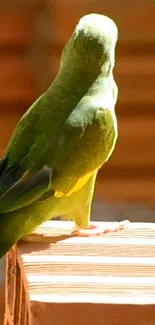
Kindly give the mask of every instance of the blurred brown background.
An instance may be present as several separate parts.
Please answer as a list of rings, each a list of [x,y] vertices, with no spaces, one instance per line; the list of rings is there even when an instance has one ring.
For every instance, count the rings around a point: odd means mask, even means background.
[[[110,160],[100,172],[97,182],[93,212],[97,219],[118,219],[128,218],[132,220],[155,221],[155,214],[151,208],[154,204],[155,190],[155,96],[155,2],[150,0],[54,0],[0,0],[0,156],[2,156],[6,145],[16,123],[27,108],[46,88],[51,82],[57,73],[60,55],[65,42],[71,34],[77,22],[82,15],[92,12],[104,13],[114,19],[119,29],[119,39],[116,54],[115,78],[119,87],[119,100],[116,108],[119,125],[119,140],[115,150]],[[2,306],[4,299],[2,292],[4,285],[4,261],[1,261],[0,270],[0,317],[4,318]]]
[[[115,78],[119,88],[119,98],[116,109],[119,125],[119,139],[115,150],[110,160],[100,172],[96,188],[95,196],[96,200],[103,200],[110,202],[144,203],[153,205],[155,196],[155,181],[154,177],[155,159],[155,96],[154,92],[155,84],[155,2],[150,0],[111,0],[107,1],[99,0],[7,0],[1,5],[0,16],[0,136],[0,156],[2,154],[15,125],[20,117],[29,106],[49,85],[58,71],[60,55],[64,44],[71,34],[77,22],[82,15],[92,12],[104,13],[114,19],[119,29],[119,39],[116,52],[116,59]]]

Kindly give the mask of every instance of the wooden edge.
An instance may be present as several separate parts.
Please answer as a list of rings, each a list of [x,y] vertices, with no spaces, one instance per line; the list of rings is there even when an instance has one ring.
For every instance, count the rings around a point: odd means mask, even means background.
[[[48,325],[50,320],[57,325],[82,325],[87,324],[89,316],[89,325],[113,325],[139,325],[154,324],[155,312],[155,224],[149,223],[131,223],[126,230],[95,237],[81,238],[72,236],[71,232],[74,226],[73,222],[67,221],[47,221],[38,227],[29,237],[29,242],[21,241],[18,244],[17,256],[22,272],[25,283],[25,288],[29,303],[29,315],[32,323]],[[98,226],[113,225],[113,223],[94,222]],[[27,313],[24,319],[28,325],[30,320],[27,319]],[[46,238],[45,242],[42,238]],[[51,238],[55,239],[51,242]]]

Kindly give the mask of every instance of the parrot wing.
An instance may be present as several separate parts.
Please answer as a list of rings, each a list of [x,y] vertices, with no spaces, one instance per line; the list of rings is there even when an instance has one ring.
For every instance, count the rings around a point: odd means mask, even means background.
[[[4,213],[16,210],[32,203],[40,198],[47,190],[52,178],[52,169],[45,165],[44,167],[37,172],[32,174],[28,170],[18,181],[16,177],[19,168],[17,165],[9,168],[3,173],[3,169],[6,162],[7,158],[3,158],[0,162],[0,186],[1,190],[0,195],[0,213]]]
[[[26,148],[20,149],[20,158],[16,159],[14,165],[11,155],[14,157],[16,156],[14,152],[18,151],[19,142],[26,132],[23,126],[23,118],[17,129],[18,134],[17,141],[13,140],[9,150],[5,158],[0,161],[0,213],[10,212],[24,207],[36,201],[46,200],[49,196],[53,195],[58,198],[65,196],[68,197],[82,188],[94,173],[101,167],[102,163],[106,160],[108,152],[112,145],[114,137],[111,131],[113,128],[113,119],[110,110],[100,108],[99,114],[93,109],[88,97],[76,107],[58,132],[57,137],[55,133],[51,131],[50,140],[46,137],[45,131],[41,138],[44,139],[45,143],[38,141],[33,146],[30,140],[29,147],[26,143]],[[102,132],[102,140],[99,144],[102,149],[103,153],[100,161],[96,162],[96,158],[92,158],[97,156],[98,149],[97,145],[98,141],[101,137]],[[47,154],[52,142],[55,149],[55,157],[51,156],[50,152]],[[46,151],[45,156],[38,156],[38,152],[43,151],[45,146]],[[112,134],[108,147],[107,146],[109,134]],[[42,166],[37,165],[40,158],[42,162]],[[20,165],[25,158],[24,168]],[[87,108],[84,111],[84,106]],[[19,128],[21,131],[19,135]],[[47,149],[45,145],[47,143]]]

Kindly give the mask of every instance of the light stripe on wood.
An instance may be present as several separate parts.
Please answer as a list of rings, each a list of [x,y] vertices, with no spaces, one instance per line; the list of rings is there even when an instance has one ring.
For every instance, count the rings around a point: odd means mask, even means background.
[[[134,223],[129,225],[128,229],[118,232],[90,238],[80,238],[71,236],[71,231],[74,225],[72,222],[48,221],[36,229],[32,236],[27,237],[28,242],[20,242],[19,250],[22,260],[24,272],[27,280],[28,285],[29,299],[32,300],[48,302],[77,302],[114,303],[114,298],[117,299],[117,303],[127,304],[131,303],[146,304],[150,303],[155,304],[155,238],[155,225]],[[96,223],[100,226],[108,225],[111,223]]]

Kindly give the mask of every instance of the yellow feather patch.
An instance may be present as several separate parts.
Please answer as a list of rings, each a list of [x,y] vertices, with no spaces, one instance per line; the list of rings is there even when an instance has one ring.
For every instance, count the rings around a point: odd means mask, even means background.
[[[87,182],[90,178],[96,171],[97,170],[95,170],[91,172],[86,174],[78,180],[71,190],[65,194],[64,193],[60,191],[56,191],[54,195],[57,198],[61,198],[63,196],[68,197],[72,195],[74,193],[79,191]]]
[[[56,191],[54,194],[54,195],[56,198],[60,198],[65,195],[64,194],[64,193],[60,191]]]

